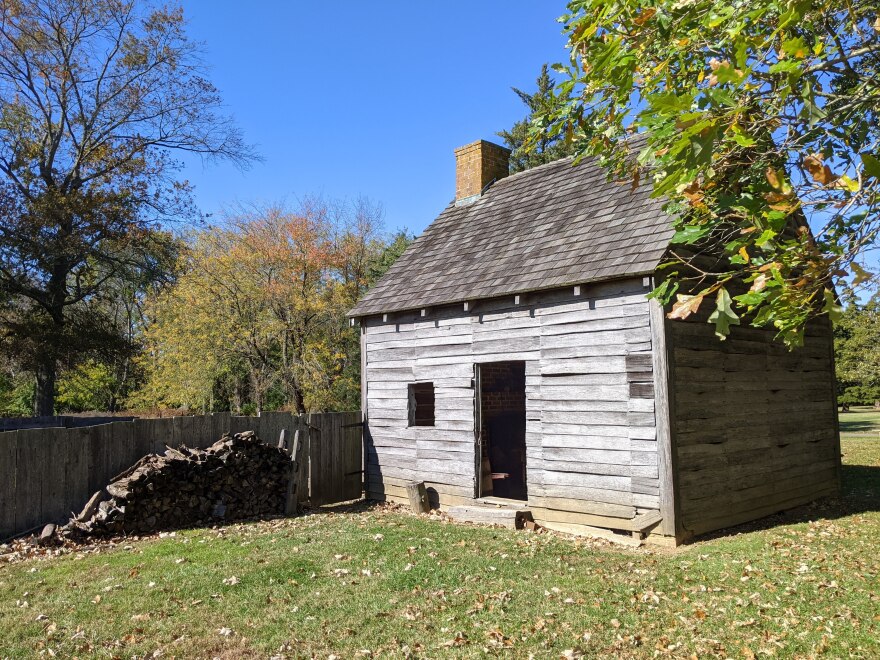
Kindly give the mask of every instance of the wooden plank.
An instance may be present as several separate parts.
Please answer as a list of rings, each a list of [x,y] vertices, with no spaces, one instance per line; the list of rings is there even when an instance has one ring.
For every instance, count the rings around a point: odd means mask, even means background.
[[[548,520],[543,520],[539,523],[552,530],[575,535],[601,538],[624,545],[636,547],[641,546],[641,541],[628,536],[617,534],[608,529],[593,526]]]
[[[0,483],[0,541],[10,536],[16,532],[16,510],[17,500],[16,493],[18,452],[17,451],[17,443],[18,431],[5,431],[0,434],[0,464],[4,472],[4,477]]]
[[[231,413],[227,412],[222,412],[220,413],[212,413],[211,418],[211,436],[214,441],[220,440],[222,436],[230,431],[231,427]]]
[[[630,465],[572,461],[559,461],[543,458],[530,461],[529,467],[540,471],[544,478],[543,483],[551,483],[546,478],[548,473],[607,476],[632,478],[633,471]]]
[[[624,518],[586,513],[582,512],[551,509],[534,506],[530,503],[530,509],[536,521],[540,524],[551,522],[585,525],[616,530],[634,531],[638,528],[634,526],[632,518]]]
[[[368,464],[365,468],[365,473],[368,477],[375,476],[382,482],[389,477],[405,481],[423,481],[467,488],[473,488],[474,481],[472,469],[465,474],[459,472],[433,471],[421,468],[417,469],[402,468],[393,466],[379,467]]]
[[[285,515],[289,516],[294,515],[298,512],[298,499],[299,495],[298,488],[298,481],[297,477],[301,466],[302,434],[299,428],[294,433],[289,452],[291,462],[285,501]]]
[[[300,429],[301,446],[300,450],[301,456],[297,487],[298,495],[298,502],[302,503],[305,500],[311,502],[311,477],[312,455],[312,435],[310,432],[307,421],[308,415],[292,415],[291,420],[290,433],[294,433]]]
[[[583,435],[579,432],[567,433],[567,429],[558,425],[554,425],[548,429],[546,423],[542,423],[543,432],[541,438],[543,448],[561,448],[597,450],[608,450],[629,451],[633,448],[632,441],[626,437],[614,436],[603,434],[600,428],[595,431],[600,435]]]
[[[659,484],[660,513],[661,517],[660,533],[678,539],[682,531],[679,521],[680,513],[679,493],[676,481],[677,467],[676,443],[673,422],[678,417],[674,406],[676,397],[670,396],[670,390],[675,384],[674,370],[676,366],[670,357],[672,346],[668,337],[667,322],[662,305],[655,299],[650,299],[649,304],[653,349],[651,363],[653,378],[652,386],[655,404],[654,408],[657,449]]]
[[[108,473],[104,475],[102,487],[113,477],[129,467],[147,453],[151,451],[164,451],[164,444],[160,447],[148,447],[146,451],[140,451],[136,445],[132,430],[134,425],[127,423],[121,424],[106,424],[98,427],[107,446],[106,451],[108,459],[107,463]],[[166,440],[170,434],[170,419],[160,421],[167,421],[167,426],[169,433],[163,436]]]
[[[40,447],[41,459],[31,467],[37,467],[42,476],[41,490],[40,523],[63,523],[71,511],[68,501],[67,467],[72,455],[75,451],[69,429],[60,428],[54,429],[43,429],[38,440],[35,439],[35,445]]]
[[[345,421],[347,427],[345,431],[346,435],[345,484],[344,496],[346,500],[357,499],[362,496],[363,488],[363,418],[360,412],[348,413]],[[354,426],[351,424],[359,424]]]
[[[329,481],[329,486],[327,497],[327,503],[334,503],[344,501],[344,474],[345,465],[342,454],[345,437],[343,433],[340,415],[332,414],[325,414],[321,416],[326,420],[322,422],[322,436],[324,428],[329,427],[328,443],[326,447],[329,451],[326,475]]]
[[[612,518],[632,519],[637,512],[633,506],[586,500],[572,497],[552,497],[530,494],[528,504],[532,507],[588,514]],[[569,495],[575,495],[576,491]]]
[[[658,511],[648,511],[636,517],[632,520],[632,526],[633,530],[643,532],[652,526],[656,525],[662,521],[662,514]]]
[[[112,476],[109,456],[109,452],[112,446],[112,439],[108,438],[105,427],[100,426],[86,428],[87,437],[84,439],[88,446],[87,454],[88,458],[87,472],[89,485],[87,489],[91,494],[107,486],[108,478]],[[135,420],[132,424],[139,428],[145,420]]]
[[[43,462],[47,457],[41,438],[44,437],[44,429],[15,431],[17,437],[15,509],[16,513],[15,526],[16,532],[22,532],[45,522],[42,518],[42,483],[45,475]]]
[[[305,416],[304,422],[308,425],[308,432],[310,439],[310,502],[313,507],[323,504],[328,486],[327,481],[327,464],[329,460],[324,433],[324,429],[320,427],[321,421],[316,413]]]
[[[558,448],[543,446],[542,456],[545,461],[565,461],[587,463],[599,463],[621,465],[630,465],[631,461],[630,451],[615,449],[588,449],[580,447]]]
[[[493,506],[475,503],[473,504],[453,506],[446,511],[453,520],[460,522],[468,522],[480,524],[488,524],[501,526],[513,529],[521,529],[525,521],[533,519],[531,513],[526,507],[520,508],[504,506]]]
[[[736,498],[721,498],[703,508],[685,509],[685,528],[697,534],[735,525],[807,503],[821,497],[834,494],[836,490],[833,467],[824,472],[822,479],[809,484],[798,478],[765,485],[748,493],[742,493]]]

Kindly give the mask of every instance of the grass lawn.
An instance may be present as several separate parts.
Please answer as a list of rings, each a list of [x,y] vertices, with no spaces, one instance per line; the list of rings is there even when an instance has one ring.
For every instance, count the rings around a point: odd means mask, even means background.
[[[361,506],[285,520],[188,531],[158,539],[141,540],[98,554],[86,553],[0,565],[0,657],[20,658],[52,653],[59,657],[329,657],[384,656],[415,657],[508,655],[558,658],[570,649],[587,657],[814,657],[880,657],[880,438],[845,436],[844,496],[840,502],[827,502],[676,550],[630,550],[596,541],[458,525],[432,518],[418,518],[385,508]]]
[[[864,406],[852,407],[849,412],[839,414],[840,429],[844,437],[853,437],[860,436],[873,437],[880,440],[880,412],[872,407]]]

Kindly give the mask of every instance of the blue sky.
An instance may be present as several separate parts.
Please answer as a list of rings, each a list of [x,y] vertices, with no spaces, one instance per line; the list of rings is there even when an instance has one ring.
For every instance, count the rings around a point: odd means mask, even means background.
[[[311,194],[337,200],[365,195],[384,206],[387,229],[404,228],[419,233],[454,196],[454,148],[479,138],[500,141],[493,134],[523,117],[525,108],[510,88],[532,89],[542,63],[565,60],[564,39],[557,19],[565,3],[534,0],[480,0],[337,2],[252,2],[244,5],[226,0],[182,0],[191,38],[205,43],[205,59],[231,113],[265,160],[243,173],[226,164],[204,166],[197,160],[188,161],[184,176],[196,185],[196,198],[203,212],[215,214],[234,203],[289,201]]]

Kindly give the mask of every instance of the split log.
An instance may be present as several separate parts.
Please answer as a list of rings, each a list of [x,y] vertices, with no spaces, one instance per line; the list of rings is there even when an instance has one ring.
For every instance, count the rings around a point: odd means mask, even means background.
[[[408,497],[413,513],[420,514],[429,512],[430,506],[427,494],[426,487],[424,482],[409,482],[406,487]]]
[[[210,523],[220,519],[232,520],[284,513],[291,469],[291,460],[285,451],[262,443],[253,431],[231,435],[226,435],[208,449],[168,448],[163,455],[153,454],[144,457],[119,475],[106,489],[93,495],[80,514],[70,521],[68,528],[95,534],[138,533]]]
[[[51,523],[44,526],[42,531],[38,540],[39,545],[47,545],[53,542],[56,529],[56,525]]]

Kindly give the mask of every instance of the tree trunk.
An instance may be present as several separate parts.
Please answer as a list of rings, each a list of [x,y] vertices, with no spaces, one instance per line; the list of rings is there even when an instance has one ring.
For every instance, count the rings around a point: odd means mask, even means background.
[[[47,357],[42,360],[35,373],[36,386],[35,390],[34,407],[34,412],[35,416],[50,416],[54,415],[54,407],[56,376],[56,365],[54,359],[50,357]]]
[[[47,308],[52,324],[52,333],[49,340],[49,345],[42,347],[35,372],[36,383],[34,405],[34,415],[39,416],[54,416],[54,406],[57,371],[57,355],[64,341],[65,307],[67,296],[66,279],[70,269],[66,262],[57,259],[53,264],[47,290],[49,297]],[[69,229],[62,224],[63,235],[69,235]]]
[[[304,396],[302,390],[298,386],[294,385],[294,392],[293,390],[295,413],[298,414],[303,414],[306,412],[304,402]]]

